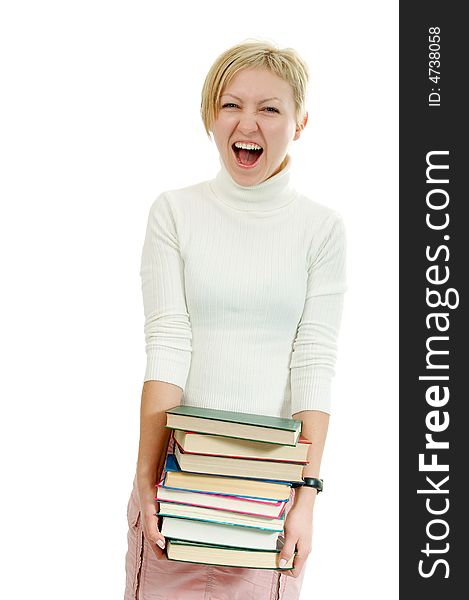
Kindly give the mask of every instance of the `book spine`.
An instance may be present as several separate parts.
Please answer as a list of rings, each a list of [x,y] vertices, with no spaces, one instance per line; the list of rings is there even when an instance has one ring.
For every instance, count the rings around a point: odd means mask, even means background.
[[[250,525],[246,524],[234,523],[230,521],[222,521],[205,518],[191,517],[176,515],[169,513],[165,513],[160,511],[159,516],[162,517],[169,517],[177,519],[181,519],[185,520],[210,523],[220,525],[230,526],[271,532],[272,533],[279,533],[283,531],[283,524],[276,527],[275,528]]]
[[[178,467],[177,472],[192,473],[203,475],[214,476],[240,480],[245,479],[254,481],[258,481],[264,483],[271,483],[283,485],[287,485],[291,488],[293,483],[301,480],[278,480],[268,479],[257,477],[246,477],[248,476],[241,477],[238,475],[228,475],[219,473],[196,471],[190,471],[182,469],[177,460],[176,456],[174,454],[174,459]]]
[[[305,465],[309,464],[309,460],[283,459],[277,459],[265,457],[257,457],[241,455],[229,454],[218,453],[210,452],[201,452],[191,451],[187,450],[176,441],[179,447],[184,454],[219,457],[253,461],[259,461],[273,463],[283,463]]]
[[[283,512],[283,507],[279,510],[277,514],[273,515],[266,515],[262,513],[250,512],[234,508],[218,507],[211,505],[207,505],[194,503],[184,502],[166,499],[162,499],[156,497],[153,498],[162,504],[166,503],[171,504],[175,504],[187,506],[191,506],[199,508],[204,508],[216,510],[220,511],[221,513],[225,512],[256,517],[261,518],[280,518]]]
[[[257,504],[265,504],[271,506],[280,506],[280,504],[288,500],[283,500],[263,498],[258,498],[250,496],[241,495],[225,494],[213,492],[201,491],[193,490],[186,488],[176,488],[164,485],[162,481],[154,487],[161,488],[170,489],[192,493],[203,494],[210,497],[212,496],[236,500],[243,500]]]
[[[255,496],[242,495],[230,494],[231,497],[256,500],[258,501],[279,502],[284,503],[288,502],[288,498],[280,500],[276,498],[261,497]],[[163,486],[164,487],[171,490],[182,491],[188,491],[196,493],[204,493],[211,494],[211,492],[207,492],[203,490],[191,489],[171,486],[167,486],[165,482]]]

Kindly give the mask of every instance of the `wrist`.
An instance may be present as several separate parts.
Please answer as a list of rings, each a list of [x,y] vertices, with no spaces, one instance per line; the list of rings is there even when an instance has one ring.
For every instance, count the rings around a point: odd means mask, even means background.
[[[319,493],[323,491],[323,479],[317,478],[319,477],[304,476],[303,479],[303,483],[302,488],[309,488],[316,489],[318,494]]]
[[[156,495],[156,482],[154,477],[137,477],[137,487],[140,503],[141,505],[150,503],[154,503],[154,499]]]
[[[308,476],[304,476],[303,481],[296,484],[294,484],[295,490],[295,502],[297,498],[298,504],[313,506],[317,495],[323,490],[323,480],[317,477]]]
[[[312,509],[314,506],[317,494],[318,493],[316,489],[309,487],[300,487],[295,489],[295,497],[294,504],[298,506],[310,508]]]

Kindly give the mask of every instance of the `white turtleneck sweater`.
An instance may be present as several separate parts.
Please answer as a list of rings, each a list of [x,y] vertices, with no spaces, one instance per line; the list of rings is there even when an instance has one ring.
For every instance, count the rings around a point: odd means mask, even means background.
[[[164,192],[154,201],[150,209],[140,271],[144,304],[147,363],[144,380],[158,380],[175,384],[183,389],[182,404],[285,417],[303,410],[318,410],[330,413],[330,385],[335,367],[338,331],[342,312],[343,294],[346,289],[345,270],[345,234],[341,218],[337,213],[297,192],[291,183],[291,160],[289,156],[286,167],[275,176],[255,186],[242,187],[233,180],[223,165],[215,179],[181,189]]]

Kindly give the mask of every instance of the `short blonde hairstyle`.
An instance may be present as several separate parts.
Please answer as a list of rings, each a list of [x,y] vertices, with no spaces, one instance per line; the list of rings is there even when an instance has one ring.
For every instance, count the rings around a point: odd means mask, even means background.
[[[269,42],[257,41],[245,41],[230,48],[221,54],[214,62],[207,75],[202,89],[201,114],[205,129],[209,137],[212,126],[218,115],[220,97],[223,91],[239,71],[249,68],[267,69],[289,83],[292,89],[296,110],[297,126],[301,127],[306,111],[306,98],[309,75],[307,65],[293,48],[278,48]]]

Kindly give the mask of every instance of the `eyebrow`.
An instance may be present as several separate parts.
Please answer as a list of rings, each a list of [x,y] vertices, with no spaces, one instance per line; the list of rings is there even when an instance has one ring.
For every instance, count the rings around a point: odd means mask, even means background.
[[[275,100],[281,103],[282,103],[282,100],[280,98],[276,97],[270,97],[272,98],[267,98],[263,99],[258,102],[260,104],[270,101]],[[229,93],[224,93],[220,95],[223,96],[230,96],[238,100],[238,101],[242,101],[243,100],[239,97],[233,94]]]

